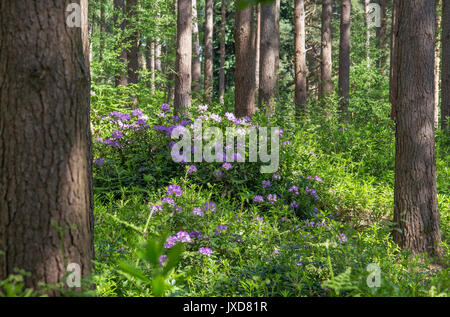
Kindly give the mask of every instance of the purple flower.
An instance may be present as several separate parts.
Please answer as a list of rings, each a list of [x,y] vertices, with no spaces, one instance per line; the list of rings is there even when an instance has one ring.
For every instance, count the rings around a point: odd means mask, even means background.
[[[293,201],[290,205],[291,208],[294,209],[298,207],[300,205],[295,201]]]
[[[214,177],[215,175],[217,179],[221,177],[222,173],[222,171],[220,170],[216,170],[218,171],[214,171],[213,173]]]
[[[95,160],[94,159],[94,164],[98,166],[100,166],[104,164],[105,162],[103,158],[99,158]]]
[[[206,105],[200,105],[198,108],[198,112],[200,113],[204,113],[208,110],[208,106]]]
[[[190,175],[196,172],[197,170],[196,166],[195,165],[191,165],[190,167],[189,165],[188,174]]]
[[[180,186],[173,184],[171,185],[169,185],[167,190],[166,194],[169,195],[175,194],[175,196],[181,196],[182,194],[182,190]]]
[[[203,204],[202,208],[205,212],[207,211],[216,212],[216,207],[214,203],[212,202],[205,202],[207,203]]]
[[[143,116],[143,113],[141,109],[137,108],[133,110],[132,114],[137,117],[140,118]]]
[[[318,176],[316,176],[313,178],[317,181],[321,182],[322,180],[322,178]]]
[[[166,240],[165,245],[164,243],[164,248],[169,249],[167,248],[171,248],[177,244],[178,242],[177,236],[169,236]]]
[[[176,206],[175,209],[177,212],[182,212],[182,207],[178,206]]]
[[[140,171],[141,173],[145,171],[147,169],[144,167],[140,167],[139,169],[139,173]]]
[[[292,186],[289,190],[289,192],[293,192],[296,194],[294,195],[299,195],[298,188],[298,186]]]
[[[229,228],[225,225],[218,225],[216,231],[215,229],[215,234],[218,235],[223,231],[225,231]]]
[[[263,196],[259,195],[255,195],[253,199],[253,202],[258,203],[260,203],[264,201],[264,200]]]
[[[204,213],[201,208],[197,208],[199,207],[195,208],[192,210],[192,212],[193,214],[199,216],[203,216],[204,214]]]
[[[101,137],[97,137],[93,140],[96,142],[103,142],[103,138]]]
[[[204,254],[202,255],[208,256],[208,257],[212,255],[212,251],[211,249],[206,247],[203,247],[199,249],[198,252],[199,253]]]
[[[202,232],[198,232],[192,231],[194,232],[189,233],[191,239],[200,239],[202,238],[201,233]]]
[[[273,252],[273,254],[277,255],[281,255],[280,254],[279,250],[275,249]]]
[[[164,111],[166,112],[170,111],[170,105],[168,104],[162,104],[160,109],[162,110],[160,111]]]
[[[167,255],[161,255],[158,260],[159,264],[161,267],[167,264],[168,259]]]
[[[109,138],[105,140],[104,143],[104,144],[108,145],[112,147],[118,147],[120,146],[120,142],[117,140],[113,140]]]
[[[265,188],[270,186],[271,184],[271,182],[269,181],[263,180],[262,182],[262,186]]]
[[[175,207],[175,203],[174,200],[170,197],[164,197],[162,201],[162,205],[167,204],[173,206],[171,207]]]
[[[123,133],[119,130],[117,130],[112,133],[112,138],[119,139],[123,137]]]
[[[271,202],[272,204],[277,201],[277,195],[275,194],[270,194],[267,196],[267,200]]]
[[[222,120],[222,118],[218,115],[214,113],[210,115],[210,118],[214,121],[218,123],[220,123]]]
[[[275,179],[279,179],[282,177],[280,175],[276,173],[277,174],[273,174],[272,177]]]
[[[223,164],[222,163],[222,167],[226,170],[228,170],[232,168],[232,164],[228,162],[227,162]]]
[[[337,238],[340,243],[343,243],[347,241],[347,237],[346,237],[345,233],[342,233],[338,235]]]
[[[178,232],[176,237],[179,242],[189,242],[191,241],[190,236],[187,232],[181,231],[179,232]]]
[[[162,205],[152,205],[150,208],[150,213],[153,214],[157,213],[158,211],[162,211],[163,209],[162,210]]]

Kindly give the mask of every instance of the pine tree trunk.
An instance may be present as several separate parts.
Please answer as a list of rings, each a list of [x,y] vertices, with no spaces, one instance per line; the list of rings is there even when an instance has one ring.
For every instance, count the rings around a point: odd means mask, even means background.
[[[126,19],[124,19],[126,13],[125,8],[125,0],[114,0],[115,15],[114,16],[114,24],[116,27],[120,20],[121,20],[120,24],[120,28],[122,33],[122,38],[124,32],[126,28]],[[126,72],[123,71],[116,75],[115,82],[116,87],[120,85],[124,86],[128,85],[128,80]],[[128,60],[127,55],[127,49],[121,49],[119,56],[119,60],[121,64],[126,65]]]
[[[198,22],[197,5],[197,0],[192,0],[193,7],[192,12],[193,17],[192,19],[193,23],[192,28],[193,43],[192,62],[192,90],[199,93],[201,90],[202,83],[201,85],[202,78],[201,73],[200,51],[199,36]]]
[[[351,8],[351,0],[341,0],[341,5],[340,38],[339,55],[339,92],[341,99],[340,106],[340,110],[344,118],[348,120],[348,115],[347,113],[349,101],[350,77],[350,48]]]
[[[101,4],[100,11],[100,40],[99,55],[99,59],[101,63],[103,60],[103,55],[105,44],[106,25],[105,16],[105,4],[106,6],[105,0],[102,0],[100,6]]]
[[[268,4],[261,4],[261,23],[260,46],[260,61],[259,82],[258,103],[261,108],[265,110],[267,115],[270,116],[274,113],[275,96],[278,78],[277,73],[278,68],[276,64],[277,60],[277,52],[279,49],[278,36],[277,32],[278,28],[276,25],[277,21],[277,4],[275,2]]]
[[[249,76],[249,74],[254,74],[255,60],[255,50],[253,38],[252,15],[253,10],[252,7],[248,7],[242,10],[238,10],[237,7],[238,0],[236,0],[236,10],[234,36],[235,44],[235,56],[236,60],[235,65],[235,114],[239,117],[250,116],[254,114],[255,110],[255,102],[254,98],[255,92],[255,76]]]
[[[398,34],[395,39],[396,60],[394,65],[396,76],[395,110],[396,132],[395,182],[394,191],[394,221],[396,228],[393,233],[394,240],[402,247],[415,253],[427,252],[431,255],[440,255],[441,251],[439,245],[441,241],[440,230],[440,217],[437,207],[436,168],[434,129],[434,58],[435,36],[435,1],[425,0],[398,0],[396,9]]]
[[[219,87],[219,100],[220,104],[224,104],[225,82],[225,60],[226,46],[225,48],[226,42],[226,0],[221,0],[221,27],[220,50],[220,64]]]
[[[299,115],[305,111],[307,99],[307,79],[306,56],[306,47],[305,42],[306,38],[305,25],[305,11],[304,0],[295,0],[294,5],[294,21],[295,37],[294,41],[295,51],[295,96],[296,114]]]
[[[369,67],[370,63],[370,23],[368,5],[370,4],[370,0],[364,0],[364,5],[365,19],[366,33],[366,37],[365,46],[366,52],[367,64]]]
[[[192,52],[192,0],[178,0],[177,13],[177,41],[175,86],[174,105],[175,113],[183,116],[187,108],[190,108],[191,104],[191,100],[190,96],[191,90],[191,74]]]
[[[205,97],[208,102],[212,102],[213,88],[213,0],[206,0],[205,5],[205,50],[204,89]]]
[[[131,83],[137,84],[139,80],[139,35],[136,30],[132,30],[131,34],[128,40],[130,45],[130,47],[127,53],[128,61],[128,82]],[[127,0],[126,8],[127,12],[127,26],[134,26],[137,16],[137,10],[138,0]]]
[[[49,284],[64,283],[68,264],[75,263],[80,266],[82,276],[90,275],[93,267],[92,262],[94,257],[93,234],[93,214],[91,158],[91,139],[89,117],[90,83],[88,59],[87,16],[87,0],[81,0],[83,28],[70,27],[66,24],[65,1],[44,1],[37,7],[34,0],[17,1],[3,1],[0,5],[0,129],[0,248],[0,280],[4,279],[18,268],[30,272],[31,276],[25,277],[25,287],[38,288],[40,282]],[[18,41],[17,34],[21,34],[28,40]],[[49,295],[61,295],[54,291],[48,291]]]
[[[322,11],[321,53],[321,78],[320,93],[319,95],[321,99],[331,94],[333,89],[332,84],[332,20],[332,14],[333,0],[323,0]]]
[[[435,48],[434,83],[435,86],[434,91],[434,125],[435,129],[439,129],[439,105],[440,83],[440,47],[441,43],[440,38],[441,38],[440,34],[441,26],[441,16],[438,11],[441,6],[441,1],[437,0],[436,3],[437,14],[436,15],[436,26],[437,32]]]
[[[450,117],[450,4],[448,0],[443,1],[442,16],[442,58],[441,81],[442,92],[441,93],[441,129],[447,131],[446,129],[449,129],[449,119],[446,117]]]
[[[257,92],[259,91],[260,61],[260,55],[261,27],[261,5],[259,4],[255,6],[256,8],[256,24],[255,45],[255,88]]]

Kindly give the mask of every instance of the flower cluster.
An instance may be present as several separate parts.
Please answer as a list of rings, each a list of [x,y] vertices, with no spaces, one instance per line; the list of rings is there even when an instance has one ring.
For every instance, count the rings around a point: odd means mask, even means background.
[[[171,248],[177,244],[178,242],[187,243],[191,242],[191,238],[189,233],[182,231],[181,231],[176,234],[177,235],[171,236],[169,236],[166,240],[165,245],[164,243],[164,248],[169,249],[167,248]]]
[[[198,252],[199,253],[209,257],[210,256],[212,255],[212,249],[205,247],[203,247],[199,249]]]
[[[179,185],[171,184],[173,185],[169,185],[167,190],[166,194],[169,195],[175,194],[175,196],[181,196],[182,194],[182,190],[180,186]]]

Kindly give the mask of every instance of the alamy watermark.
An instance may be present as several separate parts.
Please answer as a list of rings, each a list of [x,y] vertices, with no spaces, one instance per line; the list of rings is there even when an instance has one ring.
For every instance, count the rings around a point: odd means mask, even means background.
[[[178,142],[174,143],[171,150],[171,156],[174,162],[180,163],[197,162],[206,162],[210,163],[215,162],[245,162],[246,156],[246,141],[248,135],[248,154],[249,162],[257,162],[259,153],[259,160],[263,163],[269,164],[261,167],[261,173],[273,173],[277,171],[279,167],[279,138],[282,131],[277,127],[272,127],[270,137],[268,135],[268,129],[265,127],[226,127],[225,139],[221,128],[217,127],[208,127],[203,131],[202,119],[196,119],[192,125],[193,133],[187,128],[182,126],[178,126],[172,130],[171,137],[175,140],[181,138]],[[268,153],[268,140],[270,140],[270,153]],[[224,147],[224,140],[227,142]]]
[[[375,263],[371,263],[367,266],[366,270],[370,273],[366,279],[367,285],[370,288],[379,288],[381,285],[381,269],[379,265]]]
[[[66,22],[67,26],[72,28],[76,27],[80,28],[82,24],[82,19],[81,8],[80,4],[74,3],[70,3],[66,8],[66,13],[68,13],[66,18]]]

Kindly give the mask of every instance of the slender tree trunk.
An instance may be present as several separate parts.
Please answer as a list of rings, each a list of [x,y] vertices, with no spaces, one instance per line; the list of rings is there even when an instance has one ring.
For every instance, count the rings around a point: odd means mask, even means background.
[[[321,99],[331,94],[333,89],[332,82],[332,18],[332,14],[333,0],[323,0],[322,11],[321,53],[321,73],[320,98]]]
[[[129,38],[130,47],[127,53],[128,61],[128,82],[131,83],[137,84],[139,80],[139,35],[137,31],[133,30]],[[137,10],[138,0],[127,0],[126,8],[127,12],[127,20],[128,18],[127,26],[131,26],[133,27],[137,17]]]
[[[205,96],[207,101],[210,102],[212,101],[213,89],[213,0],[205,0],[205,52],[204,89]]]
[[[442,59],[441,82],[442,91],[441,100],[441,129],[447,131],[450,135],[449,128],[449,119],[446,117],[450,117],[450,4],[448,0],[443,0],[442,17],[442,33],[441,37],[442,41]]]
[[[151,75],[151,92],[154,96],[156,86],[155,83],[156,76],[155,75],[155,60],[156,62],[155,55],[155,44],[156,43],[152,42],[150,48],[150,66],[149,64]]]
[[[192,90],[199,93],[201,90],[202,83],[201,85],[202,78],[201,71],[200,53],[199,34],[198,23],[197,4],[197,0],[192,0],[193,7],[192,11],[193,19],[192,18],[193,23],[192,27],[193,29],[192,34],[193,32],[193,50],[192,55],[193,53],[192,60]]]
[[[226,0],[221,0],[221,27],[220,50],[220,64],[219,87],[219,100],[220,104],[224,105],[225,82],[225,69],[226,37]]]
[[[103,55],[105,44],[105,39],[106,29],[105,24],[106,26],[105,15],[105,4],[106,6],[105,0],[102,0],[100,6],[101,4],[100,11],[100,40],[99,55],[99,59],[101,63],[103,60]]]
[[[436,3],[437,14],[436,15],[436,28],[437,32],[435,48],[434,82],[435,86],[434,91],[434,125],[435,129],[439,129],[439,106],[440,84],[440,55],[441,37],[440,32],[441,34],[441,15],[439,14],[439,10],[441,6],[441,1],[437,0]]]
[[[395,172],[394,201],[394,222],[397,230],[392,231],[394,239],[401,247],[416,253],[427,252],[431,255],[441,255],[440,217],[437,207],[436,168],[434,129],[434,78],[433,74],[434,68],[435,26],[435,0],[397,0],[396,16],[397,14],[398,31],[395,41],[396,58],[394,67],[397,74],[395,114],[396,122],[396,149]]]
[[[300,115],[305,111],[307,99],[307,79],[306,56],[306,46],[305,42],[306,38],[305,25],[305,11],[304,0],[294,0],[294,13],[295,45],[295,95],[296,115]]]
[[[115,15],[114,16],[115,23],[116,27],[120,20],[121,37],[124,38],[124,34],[126,26],[125,11],[125,4],[124,0],[114,0]],[[115,82],[116,86],[122,85],[124,86],[128,85],[128,80],[126,72],[122,71],[116,75]],[[127,65],[127,49],[122,48],[119,56],[119,60],[123,65]],[[125,42],[125,40],[122,41]]]
[[[261,4],[261,20],[260,55],[260,61],[258,103],[261,108],[266,110],[266,115],[271,116],[274,112],[274,106],[277,81],[277,68],[276,64],[277,60],[277,52],[279,47],[276,22],[277,22],[276,14],[277,6],[275,2],[268,4]]]
[[[89,116],[90,84],[88,59],[87,16],[87,0],[81,0],[82,16],[82,28],[70,27],[66,24],[65,1],[43,1],[37,8],[34,0],[2,1],[0,5],[0,129],[0,248],[0,281],[15,273],[14,268],[24,269],[32,274],[25,277],[25,287],[40,289],[39,283],[54,284],[61,282],[66,285],[64,277],[68,270],[68,264],[74,263],[80,266],[82,277],[91,274],[94,255],[93,236],[91,153],[91,142]],[[18,33],[25,37],[27,41],[17,41]],[[61,295],[56,291],[50,290],[48,295]]]
[[[341,99],[340,106],[340,110],[344,118],[348,119],[347,113],[349,101],[350,77],[350,32],[351,24],[350,26],[351,10],[351,0],[341,0],[341,10],[340,33],[339,61],[339,92]]]
[[[377,28],[377,46],[379,50],[380,54],[379,58],[377,60],[377,64],[380,69],[380,73],[384,75],[385,71],[386,57],[386,17],[386,1],[384,0],[377,0],[377,2],[380,6],[381,12],[380,11],[381,17],[381,26]]]
[[[234,31],[235,49],[235,55],[236,59],[235,68],[235,114],[239,117],[250,116],[254,114],[255,110],[255,76],[248,74],[254,74],[255,60],[255,50],[253,38],[252,17],[253,10],[251,6],[241,10],[237,9],[238,0],[235,0],[236,6],[235,27]]]
[[[369,10],[368,6],[369,6],[371,0],[364,0],[364,9],[365,15],[366,35],[366,43],[365,41],[366,55],[368,67],[370,64],[370,25]]]
[[[192,52],[192,0],[178,0],[177,15],[177,42],[176,65],[175,88],[175,95],[174,108],[176,114],[184,115],[186,109],[191,107],[191,100],[190,96],[191,90],[191,74]]]

